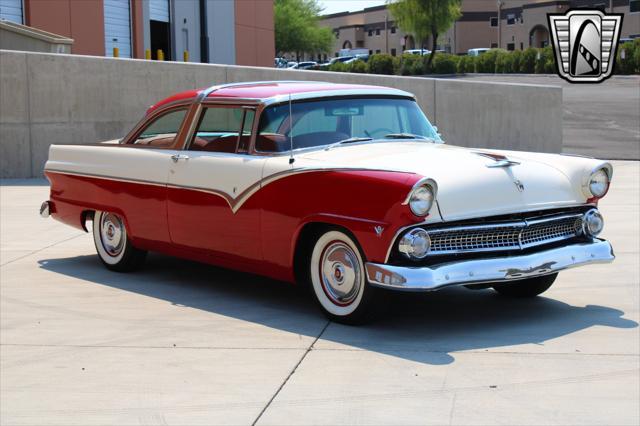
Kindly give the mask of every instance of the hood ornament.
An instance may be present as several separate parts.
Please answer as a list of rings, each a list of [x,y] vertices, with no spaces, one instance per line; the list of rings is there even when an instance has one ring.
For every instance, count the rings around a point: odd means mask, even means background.
[[[494,160],[494,163],[487,164],[486,167],[491,168],[499,168],[510,167],[521,164],[519,162],[508,159],[505,155],[491,153],[481,152],[475,152],[475,154]]]

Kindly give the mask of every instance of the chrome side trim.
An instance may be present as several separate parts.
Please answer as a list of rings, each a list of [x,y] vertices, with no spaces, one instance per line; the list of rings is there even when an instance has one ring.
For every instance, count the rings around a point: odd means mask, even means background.
[[[591,264],[612,262],[615,258],[612,247],[608,241],[593,238],[592,242],[575,244],[526,255],[470,260],[440,264],[427,267],[402,267],[368,262],[365,267],[370,285],[389,289],[409,291],[433,291],[449,286],[488,283],[500,283],[509,282],[517,285],[518,280],[551,274],[570,268]]]
[[[103,179],[121,182],[159,186],[169,188],[190,190],[208,193],[223,198],[228,204],[234,214],[238,211],[243,204],[254,194],[260,189],[278,180],[291,176],[305,173],[320,172],[328,172],[343,171],[347,172],[370,171],[388,172],[388,170],[384,170],[361,168],[337,168],[333,167],[321,168],[306,168],[300,167],[278,172],[263,178],[254,183],[241,192],[235,197],[225,192],[211,188],[189,186],[155,182],[129,178],[123,178],[104,175],[74,172],[52,169],[44,169],[49,173],[66,174],[76,176]],[[414,174],[410,172],[399,172],[401,173]]]

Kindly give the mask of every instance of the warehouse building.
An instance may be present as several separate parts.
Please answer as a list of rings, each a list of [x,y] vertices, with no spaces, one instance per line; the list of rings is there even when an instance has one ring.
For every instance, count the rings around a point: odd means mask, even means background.
[[[621,13],[625,14],[621,34],[623,39],[640,37],[640,0],[462,0],[462,15],[446,33],[439,35],[438,48],[451,53],[464,54],[470,49],[479,48],[499,47],[509,50],[521,50],[531,47],[545,47],[550,41],[547,20],[547,13],[563,13],[570,9],[583,8],[596,8],[608,12]],[[332,28],[337,38],[331,56],[338,56],[343,49],[368,49],[370,54],[379,53],[388,53],[395,56],[407,49],[420,49],[420,41],[400,29],[389,10],[384,5],[353,12],[344,12],[324,16],[321,21],[321,25]],[[430,50],[432,43],[430,39],[423,45]]]
[[[143,58],[150,53],[152,59],[177,60],[182,61],[267,66],[273,66],[274,51],[273,0],[194,0],[190,1],[174,0],[0,0],[0,18],[73,39],[72,54],[103,56],[117,56],[127,58]]]

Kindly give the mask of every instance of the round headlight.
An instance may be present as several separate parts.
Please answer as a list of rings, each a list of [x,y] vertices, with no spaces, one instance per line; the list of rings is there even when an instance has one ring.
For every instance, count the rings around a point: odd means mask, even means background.
[[[602,216],[598,210],[593,209],[585,213],[583,217],[583,231],[585,235],[594,237],[598,235],[602,230],[604,226],[604,220]]]
[[[427,185],[422,185],[414,190],[410,197],[409,201],[409,205],[412,212],[417,216],[426,216],[430,210],[433,204],[434,200],[434,192],[431,186]]]
[[[608,189],[609,185],[609,177],[607,173],[604,169],[599,169],[590,176],[589,181],[589,190],[593,196],[599,198],[603,197],[606,193]]]
[[[403,236],[400,240],[398,250],[406,256],[415,259],[422,259],[428,254],[431,245],[431,241],[428,233],[424,229],[418,228],[410,231]]]

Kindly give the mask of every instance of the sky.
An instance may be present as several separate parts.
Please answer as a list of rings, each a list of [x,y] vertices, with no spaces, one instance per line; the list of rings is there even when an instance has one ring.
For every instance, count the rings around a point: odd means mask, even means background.
[[[361,10],[368,7],[377,6],[385,4],[385,0],[319,0],[319,3],[325,8],[322,14],[330,14],[339,12],[350,11],[356,11]]]

